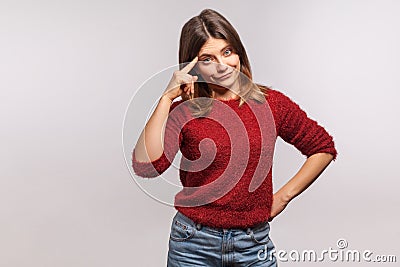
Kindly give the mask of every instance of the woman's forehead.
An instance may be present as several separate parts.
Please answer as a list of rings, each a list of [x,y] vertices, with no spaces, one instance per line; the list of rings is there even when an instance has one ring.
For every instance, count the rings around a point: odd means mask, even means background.
[[[226,40],[222,39],[209,38],[199,51],[199,55],[206,54],[211,54],[220,53],[222,49],[229,45],[229,44]]]

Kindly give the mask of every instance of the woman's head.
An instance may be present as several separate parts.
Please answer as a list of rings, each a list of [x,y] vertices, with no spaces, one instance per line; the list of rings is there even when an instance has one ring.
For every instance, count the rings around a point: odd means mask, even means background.
[[[204,9],[199,15],[192,18],[186,23],[182,29],[180,41],[179,56],[179,64],[190,62],[194,57],[199,56],[199,60],[202,63],[197,66],[202,70],[208,71],[211,69],[211,65],[215,68],[217,68],[219,64],[226,64],[228,67],[230,64],[245,75],[250,79],[252,78],[250,64],[244,47],[237,32],[227,19],[217,12],[210,9]],[[214,52],[212,56],[216,55],[218,53],[222,56],[219,58],[203,56],[200,54],[210,54],[210,51]],[[229,57],[223,57],[226,51],[220,49],[226,49],[228,47],[231,54]],[[210,64],[207,69],[205,60],[216,64]],[[223,66],[220,66],[220,68],[214,72],[223,72]],[[203,77],[206,81],[207,81],[207,77]],[[215,76],[218,77],[217,73]]]
[[[224,39],[220,39],[210,38],[202,47],[198,54],[198,58],[199,60],[194,70],[207,84],[212,86],[214,90],[222,89],[222,92],[229,88],[236,91],[238,83],[237,83],[240,72],[240,58],[238,54],[236,54],[232,46]]]
[[[265,101],[265,91],[268,87],[256,86],[252,83],[252,75],[250,65],[246,51],[237,32],[227,19],[219,13],[210,9],[205,9],[198,15],[186,22],[181,31],[179,51],[179,61],[181,69],[186,64],[198,56],[199,61],[189,74],[199,76],[199,81],[206,81],[196,83],[194,97],[212,97],[213,91],[209,84],[219,85],[228,88],[236,81],[240,80],[240,95],[241,99],[240,106],[247,99],[252,98],[262,102]],[[184,100],[188,99],[187,94],[181,94]]]

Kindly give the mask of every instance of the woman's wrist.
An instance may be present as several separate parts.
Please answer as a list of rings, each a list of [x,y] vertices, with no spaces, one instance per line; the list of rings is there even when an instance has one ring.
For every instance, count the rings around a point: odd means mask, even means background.
[[[294,198],[294,196],[288,192],[285,188],[282,188],[275,193],[276,197],[280,199],[281,202],[288,203]]]
[[[173,100],[174,99],[172,99],[166,95],[163,95],[161,96],[159,101],[162,101],[169,102],[169,104],[172,104]]]

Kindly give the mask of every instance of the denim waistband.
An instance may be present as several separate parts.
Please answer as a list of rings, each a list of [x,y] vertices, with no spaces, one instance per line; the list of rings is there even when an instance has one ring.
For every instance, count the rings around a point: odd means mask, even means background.
[[[266,227],[269,227],[269,222],[263,222],[252,227],[242,228],[219,228],[207,226],[200,223],[197,223],[179,211],[178,210],[175,216],[181,220],[183,222],[185,222],[196,228],[198,230],[203,229],[203,228],[210,231],[219,233],[223,233],[229,230],[233,230],[244,231],[248,234],[252,232],[259,230],[257,229],[262,229]]]

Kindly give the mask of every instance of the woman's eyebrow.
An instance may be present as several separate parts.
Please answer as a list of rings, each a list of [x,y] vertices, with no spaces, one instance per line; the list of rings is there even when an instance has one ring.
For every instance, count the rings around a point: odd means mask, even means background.
[[[205,56],[213,56],[210,54],[204,53],[198,56],[199,58]],[[223,48],[219,51],[222,52],[227,48],[231,46],[232,45],[227,44],[229,45],[227,45]]]

